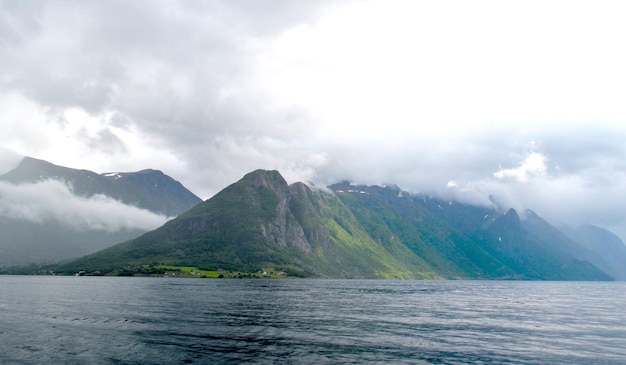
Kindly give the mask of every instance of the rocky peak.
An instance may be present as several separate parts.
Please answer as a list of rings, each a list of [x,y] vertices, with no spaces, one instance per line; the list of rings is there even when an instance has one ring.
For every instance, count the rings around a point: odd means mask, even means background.
[[[245,175],[240,181],[244,183],[252,184],[251,185],[256,188],[261,187],[265,187],[274,190],[277,188],[282,189],[287,187],[287,183],[280,173],[275,170],[266,170],[258,169]]]
[[[488,230],[497,236],[502,237],[500,238],[506,237],[509,239],[519,235],[523,230],[520,218],[518,214],[515,210],[511,208],[503,215],[495,219],[491,225],[489,225]]]
[[[518,214],[515,209],[511,208],[505,213],[505,215],[503,216],[507,217],[508,220],[512,222],[521,220]]]

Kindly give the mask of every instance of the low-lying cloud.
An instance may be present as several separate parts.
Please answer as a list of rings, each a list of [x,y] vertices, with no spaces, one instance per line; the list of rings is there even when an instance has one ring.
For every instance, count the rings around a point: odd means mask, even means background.
[[[153,213],[147,210],[128,205],[103,195],[95,195],[89,198],[80,197],[73,194],[71,186],[56,180],[46,180],[41,182],[16,185],[0,181],[0,219],[7,219],[27,221],[42,224],[51,221],[58,222],[77,231],[86,231],[95,230],[109,232],[115,232],[138,229],[148,231],[156,228],[165,223],[169,218]]]

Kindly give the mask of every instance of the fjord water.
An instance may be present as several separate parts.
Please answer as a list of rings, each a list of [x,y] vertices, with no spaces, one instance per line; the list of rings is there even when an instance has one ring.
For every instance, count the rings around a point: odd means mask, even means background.
[[[327,363],[482,364],[624,364],[626,360],[626,283],[614,282],[409,281],[341,280],[254,280],[141,278],[0,276],[0,364],[168,364],[273,363],[316,364]]]

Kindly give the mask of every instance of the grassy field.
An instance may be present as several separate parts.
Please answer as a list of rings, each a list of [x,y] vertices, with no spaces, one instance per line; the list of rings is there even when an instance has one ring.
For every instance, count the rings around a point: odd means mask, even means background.
[[[199,278],[285,278],[289,276],[284,271],[278,271],[273,268],[265,268],[254,273],[235,271],[222,270],[214,271],[203,270],[195,267],[160,265],[155,267],[159,271],[163,271],[163,276],[168,277]]]

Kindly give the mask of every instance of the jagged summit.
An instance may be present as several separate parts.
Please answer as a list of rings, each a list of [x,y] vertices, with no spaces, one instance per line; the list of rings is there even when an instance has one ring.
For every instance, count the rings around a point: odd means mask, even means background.
[[[277,170],[271,170],[257,169],[244,175],[241,181],[248,181],[251,179],[261,179],[261,180],[277,182],[281,184],[287,184],[285,179],[282,176]]]

